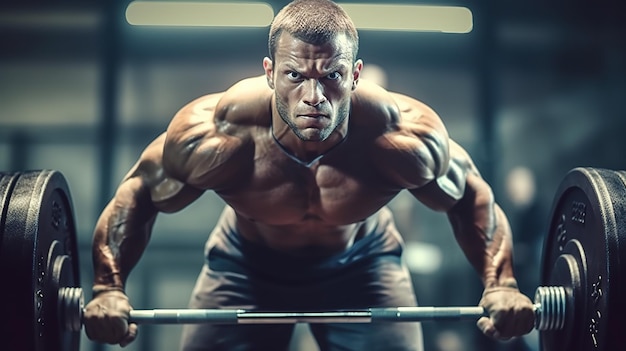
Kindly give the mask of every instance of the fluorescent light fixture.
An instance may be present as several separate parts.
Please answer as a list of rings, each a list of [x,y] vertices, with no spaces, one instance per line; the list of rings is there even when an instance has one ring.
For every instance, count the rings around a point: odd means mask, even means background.
[[[132,25],[163,26],[248,27],[265,27],[270,25],[274,16],[274,10],[270,4],[263,2],[205,2],[138,0],[130,3],[126,10],[126,20]],[[351,17],[358,29],[386,31],[417,31],[455,33],[470,33],[473,27],[472,13],[467,7],[422,5],[339,3]]]
[[[128,23],[132,25],[163,26],[240,27],[265,27],[270,25],[274,15],[271,5],[261,2],[236,3],[198,2],[156,1],[132,1],[126,9],[126,18]]]
[[[415,5],[338,3],[350,16],[358,29],[389,31],[419,31],[453,33],[470,33],[473,27],[473,18],[472,13],[467,7],[445,6]]]

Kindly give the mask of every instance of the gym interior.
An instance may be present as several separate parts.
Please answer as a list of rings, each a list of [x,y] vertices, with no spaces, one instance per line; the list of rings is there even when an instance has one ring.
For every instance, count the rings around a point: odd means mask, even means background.
[[[393,91],[401,92],[428,103],[442,118],[452,138],[469,151],[485,179],[492,185],[495,197],[509,217],[514,235],[516,272],[521,291],[531,296],[540,280],[542,248],[554,194],[565,173],[578,166],[626,170],[623,152],[626,148],[626,119],[622,102],[626,92],[626,12],[619,2],[593,3],[585,1],[446,1],[433,3],[397,0],[393,4],[455,6],[471,11],[470,26],[459,32],[431,29],[360,29],[360,56],[364,61],[364,76]],[[250,26],[138,23],[130,19],[128,10],[135,1],[65,0],[33,0],[1,3],[0,9],[0,170],[56,169],[68,179],[76,214],[82,287],[91,287],[91,236],[99,213],[144,147],[165,129],[170,118],[183,105],[201,95],[224,90],[239,79],[262,74],[262,58],[267,55],[268,22]],[[135,308],[185,308],[203,259],[203,245],[224,204],[216,195],[209,193],[180,213],[159,216],[148,249],[130,277],[127,290]],[[480,300],[481,283],[456,244],[446,216],[427,209],[405,192],[397,196],[390,205],[406,243],[406,257],[421,306],[474,305]],[[483,337],[472,322],[424,322],[426,350],[438,351],[539,351],[539,337],[537,331],[514,341],[496,342]],[[141,325],[138,339],[124,350],[135,351],[161,351],[177,349],[181,326]],[[292,350],[317,351],[303,324],[292,339]],[[82,351],[119,350],[118,346],[96,345],[83,336]],[[288,1],[264,1],[275,14]],[[373,1],[340,1],[340,4],[377,3]]]

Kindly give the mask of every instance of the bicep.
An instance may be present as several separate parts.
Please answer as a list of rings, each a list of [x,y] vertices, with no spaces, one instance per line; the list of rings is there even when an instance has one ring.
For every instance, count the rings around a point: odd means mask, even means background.
[[[458,144],[452,140],[449,140],[449,147],[450,155],[448,167],[444,173],[432,181],[423,186],[409,190],[418,200],[430,208],[439,211],[448,211],[462,199],[468,186],[482,180],[482,179],[469,154]]]
[[[135,184],[135,188],[145,188],[152,204],[158,210],[164,212],[175,212],[182,209],[197,199],[203,192],[202,190],[192,187],[172,177],[164,170],[163,163],[163,148],[167,133],[163,133],[152,142],[146,148],[142,153],[138,161],[127,175],[122,184],[126,183]]]

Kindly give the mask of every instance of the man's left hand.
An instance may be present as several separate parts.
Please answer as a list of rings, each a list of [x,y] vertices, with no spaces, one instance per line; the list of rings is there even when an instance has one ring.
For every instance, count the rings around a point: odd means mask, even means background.
[[[521,293],[516,287],[499,286],[485,289],[479,305],[483,307],[489,315],[489,317],[482,317],[478,320],[477,325],[484,334],[492,338],[502,340],[507,340],[511,338],[524,335],[530,332],[534,326],[535,317],[533,304],[529,298]]]

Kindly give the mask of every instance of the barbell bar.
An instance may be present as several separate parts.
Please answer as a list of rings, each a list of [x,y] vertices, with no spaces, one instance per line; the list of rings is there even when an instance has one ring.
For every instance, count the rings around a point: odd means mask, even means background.
[[[554,196],[547,229],[544,238],[539,287],[535,294],[535,328],[539,331],[542,351],[605,351],[616,345],[626,344],[626,334],[622,331],[626,322],[626,283],[624,265],[626,258],[626,171],[589,168],[575,168],[565,175]],[[60,172],[52,170],[0,173],[0,269],[4,273],[3,281],[10,282],[11,288],[3,290],[4,298],[0,300],[0,308],[8,325],[0,329],[1,345],[10,350],[38,351],[59,350],[78,351],[81,335],[84,298],[80,286],[79,261],[74,214],[68,184]],[[476,319],[486,314],[480,306],[465,307],[412,307],[372,308],[360,310],[319,312],[271,312],[240,310],[132,310],[130,320],[139,324],[217,323],[243,324],[258,323],[318,323],[339,322],[362,323],[463,319]]]
[[[305,312],[284,311],[278,312],[265,312],[241,309],[168,309],[130,310],[129,322],[140,324],[197,324],[201,323],[224,324],[284,324],[307,323],[366,323],[389,322],[411,322],[453,320],[475,320],[488,315],[482,306],[439,307],[399,307],[373,308],[335,311]],[[535,313],[535,329],[540,330],[557,330],[563,328],[566,312],[566,293],[564,287],[540,287],[536,289],[534,309]],[[76,287],[66,287],[59,290],[59,309],[63,311],[62,315],[62,324],[67,331],[80,331],[82,327],[82,316],[84,312],[84,301],[82,288]]]

